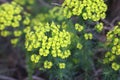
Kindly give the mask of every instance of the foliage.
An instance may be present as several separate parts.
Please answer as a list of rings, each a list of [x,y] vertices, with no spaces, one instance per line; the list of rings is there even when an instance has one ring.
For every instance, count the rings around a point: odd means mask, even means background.
[[[120,25],[116,25],[118,26],[115,26],[113,30],[109,31],[107,34],[107,44],[106,44],[108,47],[108,51],[105,55],[104,63],[112,63],[112,68],[117,71],[118,70],[120,69],[119,62],[120,48],[120,39],[119,41],[120,33],[120,28],[119,27]]]
[[[69,18],[74,15],[79,16],[80,14],[82,18],[86,20],[89,19],[93,20],[94,21],[98,21],[102,18],[103,20],[105,17],[105,13],[107,9],[107,7],[103,0],[65,0],[63,4],[62,4],[64,11],[63,11],[65,16],[68,18]]]
[[[26,25],[26,22],[27,15],[26,14],[28,13],[24,12],[23,13],[23,9],[22,6],[19,5],[14,2],[10,2],[12,3],[7,3],[0,5],[0,36],[7,37],[9,36],[11,39],[11,43],[14,45],[16,45],[19,40],[20,36],[22,35],[23,31],[24,28],[23,27],[25,23]],[[23,24],[21,24],[22,22]]]

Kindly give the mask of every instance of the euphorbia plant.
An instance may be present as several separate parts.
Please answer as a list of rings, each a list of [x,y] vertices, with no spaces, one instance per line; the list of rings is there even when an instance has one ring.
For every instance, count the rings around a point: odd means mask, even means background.
[[[101,19],[104,19],[106,16],[107,5],[105,4],[104,0],[66,0],[60,5],[56,7],[56,6],[51,9],[49,9],[48,13],[37,11],[35,11],[39,13],[35,13],[34,10],[32,11],[29,6],[34,4],[37,3],[33,0],[27,1],[29,0],[22,0],[21,2],[18,0],[13,0],[17,2],[17,3],[13,2],[0,5],[0,36],[6,37],[10,36],[11,38],[11,43],[15,45],[23,33],[25,34],[25,37],[23,41],[25,40],[26,55],[28,73],[29,77],[32,77],[33,72],[34,74],[34,69],[38,69],[41,71],[48,73],[49,77],[48,75],[49,80],[74,80],[76,75],[80,74],[84,75],[86,80],[90,77],[89,71],[90,72],[92,72],[94,60],[93,58],[95,55],[96,47],[97,49],[99,48],[99,44],[103,43],[96,39],[96,34],[102,35],[101,34],[104,29],[105,24],[101,22]],[[108,65],[112,66],[113,70],[117,71],[120,69],[119,65],[120,39],[119,41],[120,31],[120,25],[116,26],[112,29],[108,31],[106,31],[106,36],[107,40],[103,44],[106,48],[103,47],[106,52],[105,54],[105,58],[103,59],[103,63],[108,63]],[[24,5],[29,4],[24,8],[34,14],[29,15],[27,12],[25,12],[22,6],[26,6]],[[84,73],[80,73],[81,70]],[[90,24],[88,23],[93,23],[95,24]],[[34,6],[31,7],[34,8]],[[31,17],[31,19],[28,18]],[[89,73],[89,77],[88,76]]]
[[[26,27],[24,26],[29,24],[29,19],[27,15],[28,13],[25,12],[22,6],[21,6],[15,2],[10,2],[12,3],[5,3],[0,5],[0,36],[4,37],[8,37],[12,40],[10,40],[11,44],[16,45],[20,39],[21,35],[24,33],[23,30],[23,29]]]
[[[94,36],[92,31],[87,31],[89,28],[87,24],[85,24],[86,21],[90,21],[94,22],[98,21],[98,24],[92,29],[97,29],[98,32],[102,31],[103,27],[103,23],[99,22],[100,19],[104,19],[106,15],[105,16],[106,9],[107,11],[107,6],[104,2],[103,0],[65,0],[62,5],[58,8],[59,15],[55,15],[49,18],[50,17],[45,15],[45,18],[44,18],[41,23],[38,17],[34,18],[33,19],[31,22],[32,24],[28,27],[29,29],[26,33],[25,46],[28,52],[30,61],[31,62],[33,66],[34,64],[33,68],[39,68],[39,69],[47,72],[48,74],[49,72],[49,79],[51,80],[55,79],[62,80],[73,80],[75,75],[74,71],[78,69],[78,67],[82,66],[82,68],[86,68],[83,70],[88,70],[88,66],[90,67],[91,62],[93,54],[93,42]],[[81,20],[73,23],[71,19],[74,16],[79,18]],[[60,17],[61,15],[61,23],[53,21],[52,22],[52,17],[54,21],[56,19],[54,18]],[[44,21],[49,21],[49,23],[47,22]],[[70,72],[73,71],[73,74]],[[43,16],[38,16],[41,17]],[[70,77],[67,76],[72,76]]]

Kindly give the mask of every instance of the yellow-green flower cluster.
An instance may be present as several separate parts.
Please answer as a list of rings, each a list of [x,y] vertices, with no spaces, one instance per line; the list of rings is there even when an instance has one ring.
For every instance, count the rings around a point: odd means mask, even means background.
[[[99,23],[95,25],[95,29],[99,32],[101,32],[103,29],[103,23],[99,22],[101,23]]]
[[[81,25],[77,23],[75,25],[75,29],[80,32],[85,28]]]
[[[13,32],[15,37],[19,37],[22,33],[20,30],[16,30]]]
[[[10,3],[5,3],[1,5],[0,6],[0,30],[4,30],[5,28],[10,26],[15,27],[19,27],[20,24],[18,23],[21,21],[22,17],[20,14],[22,10],[22,7],[18,5],[14,2]]]
[[[59,63],[59,67],[60,69],[64,69],[66,64],[64,63]]]
[[[10,35],[11,35],[10,31],[4,30],[2,31],[0,31],[0,36],[6,37]]]
[[[118,64],[114,62],[112,64],[112,68],[116,71],[120,69],[120,64]]]
[[[19,39],[20,38],[14,38],[10,40],[11,44],[16,45]]]
[[[90,41],[93,37],[92,33],[86,33],[85,32],[84,37],[86,40],[90,39]]]
[[[116,59],[116,55],[110,54],[112,53],[108,51],[108,52],[105,53],[105,57],[103,61],[104,64],[108,63],[115,60]]]
[[[107,41],[111,41],[112,40],[116,37],[117,38],[116,34],[117,35],[120,36],[120,26],[118,25],[119,26],[114,26],[114,29],[113,30],[108,32],[107,35]]]
[[[47,61],[47,59],[44,63],[44,68],[49,69],[53,66],[53,63],[51,61]]]
[[[6,37],[12,35],[16,36],[14,37],[19,37],[22,33],[23,32],[19,30],[20,23],[22,19],[22,17],[21,13],[23,10],[23,8],[19,5],[14,2],[10,2],[12,3],[5,3],[1,5],[0,6],[0,36]],[[15,39],[11,39],[11,43],[14,44],[16,44],[18,40],[17,38],[13,38]],[[11,29],[12,27],[12,31]]]
[[[39,63],[38,62],[40,58],[40,55],[32,54],[31,57],[31,61],[35,63]]]
[[[116,64],[118,63],[116,62],[120,56],[120,25],[116,26],[115,26],[113,30],[109,31],[107,34],[107,46],[108,46],[110,50],[105,54],[104,63],[107,63],[112,62],[112,67],[114,70],[118,70],[120,66],[120,63]]]
[[[30,20],[28,16],[27,15],[23,21],[24,26],[25,25],[29,25],[30,24]]]
[[[53,21],[51,24],[47,23],[46,24],[42,23],[38,22],[40,23],[36,23],[38,24],[34,25],[33,30],[28,30],[26,34],[26,39],[25,46],[28,52],[29,50],[30,52],[36,50],[37,48],[38,52],[38,55],[42,58],[44,58],[50,56],[54,59],[59,58],[62,60],[67,59],[71,54],[70,50],[68,48],[71,43],[71,37],[70,33],[64,30],[65,29],[60,29],[63,28],[59,25],[56,25]],[[51,66],[47,67],[45,66],[52,63],[46,62],[44,64],[44,68],[51,68]],[[31,60],[34,62],[36,61]]]
[[[77,47],[78,49],[82,49],[83,45],[81,43],[77,43]]]
[[[106,9],[107,11],[107,6],[104,2],[104,0],[65,0],[63,4],[62,3],[63,8],[63,12],[66,17],[69,18],[74,15],[78,16],[81,15],[82,16],[84,20],[90,19],[94,21],[97,21],[101,19],[101,18],[104,19],[106,15],[105,16]]]

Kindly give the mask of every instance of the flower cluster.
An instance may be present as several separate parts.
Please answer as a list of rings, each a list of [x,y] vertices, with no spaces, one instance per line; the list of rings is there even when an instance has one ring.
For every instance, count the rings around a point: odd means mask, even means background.
[[[18,27],[19,25],[20,20],[21,22],[22,16],[20,14],[22,10],[22,7],[18,5],[14,2],[10,3],[12,4],[8,3],[2,4],[0,7],[0,27],[1,25],[0,30],[4,30],[6,27],[7,25],[7,27],[11,26],[14,27]]]
[[[59,67],[60,69],[64,69],[65,67],[65,63],[59,63]]]
[[[49,69],[52,67],[53,63],[49,61],[45,61],[44,64],[44,68]]]
[[[23,32],[18,29],[20,25],[20,21],[22,20],[22,16],[21,13],[23,9],[22,7],[14,2],[10,2],[12,3],[5,3],[1,5],[0,6],[0,36],[6,37],[10,35],[14,35],[15,37],[19,37],[22,33]],[[15,39],[11,39],[11,43],[14,44],[16,44],[18,40],[17,38],[13,38]]]
[[[120,63],[115,60],[119,60],[118,59],[120,55],[120,25],[117,26],[115,26],[113,30],[112,30],[107,33],[107,45],[110,49],[109,50],[105,55],[104,63],[107,63],[112,62],[112,68],[115,70],[119,70],[120,69],[119,66],[120,68]]]
[[[32,29],[27,31],[26,34],[26,39],[25,46],[28,52],[29,51],[31,52],[36,50],[38,51],[35,51],[39,53],[35,53],[31,55],[31,62],[32,60],[35,64],[36,63],[45,58],[49,59],[46,57],[51,57],[51,59],[47,61],[44,62],[44,68],[48,68],[47,69],[51,68],[53,64],[52,60],[59,59],[61,60],[59,61],[67,59],[71,54],[70,49],[69,51],[69,46],[71,43],[71,38],[70,33],[61,28],[61,26],[60,25],[56,25],[53,21],[50,25],[49,23],[44,24],[39,22],[40,23],[36,23],[38,24],[34,25],[33,30]],[[65,68],[65,66],[62,62],[62,64],[59,64],[60,68]],[[38,57],[39,55],[39,59]]]
[[[101,19],[101,18],[104,19],[106,15],[105,16],[106,9],[107,11],[107,6],[104,2],[104,0],[65,0],[63,4],[62,3],[63,8],[63,12],[66,17],[69,18],[74,15],[78,16],[81,15],[82,16],[84,20],[90,19],[94,21],[97,21]]]
[[[91,39],[89,40],[93,39],[93,37],[92,33],[86,33],[85,32],[84,37],[86,40]]]
[[[75,29],[79,32],[80,32],[85,28],[83,26],[77,23],[75,25]]]
[[[99,32],[101,32],[103,29],[103,23],[99,22],[101,23],[99,23],[95,25],[95,29]]]
[[[116,71],[120,69],[120,65],[114,62],[112,64],[112,68]]]
[[[81,43],[77,43],[77,47],[78,49],[82,49],[83,45]]]
[[[31,57],[31,61],[35,63],[39,63],[38,62],[40,58],[40,55],[32,54]]]

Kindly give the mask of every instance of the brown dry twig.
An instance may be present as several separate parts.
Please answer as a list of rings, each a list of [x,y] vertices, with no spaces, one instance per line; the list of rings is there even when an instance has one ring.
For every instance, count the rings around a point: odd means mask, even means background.
[[[111,27],[115,26],[114,25],[106,20],[104,19],[100,20],[105,24]]]
[[[112,21],[111,24],[113,24],[118,20],[120,19],[120,16],[115,17]]]
[[[105,30],[112,30],[114,27],[115,22],[120,19],[120,16],[115,17],[111,22],[106,21],[108,20],[102,19],[101,21],[105,24],[106,24],[104,27]]]
[[[56,3],[51,3],[51,5],[58,6],[62,6],[60,4]]]

